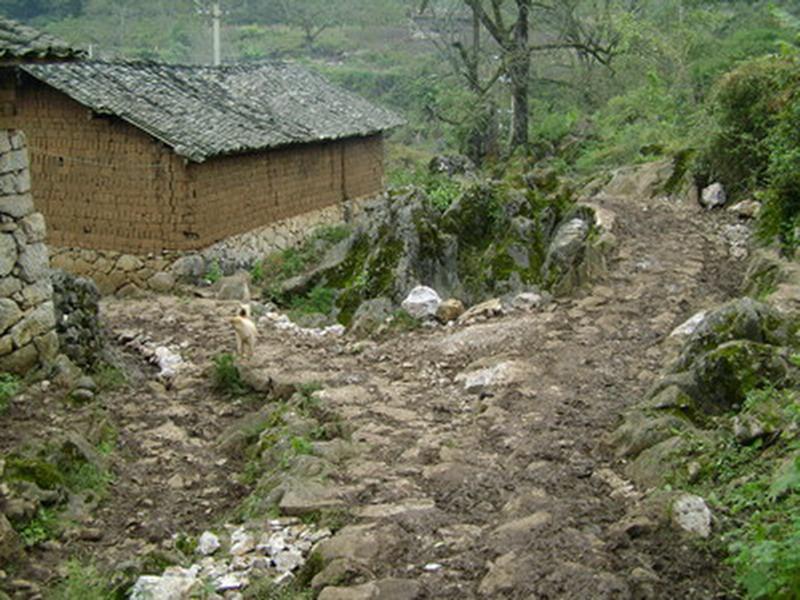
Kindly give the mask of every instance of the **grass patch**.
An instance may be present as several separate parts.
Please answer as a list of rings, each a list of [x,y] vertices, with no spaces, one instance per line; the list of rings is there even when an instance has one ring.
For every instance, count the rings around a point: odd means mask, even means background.
[[[242,380],[240,372],[233,355],[229,353],[223,353],[216,355],[213,359],[213,372],[212,376],[214,389],[230,396],[241,396],[246,394],[251,391],[248,385]]]
[[[67,576],[54,588],[50,591],[47,597],[53,600],[108,600],[115,597],[109,588],[108,583],[94,564],[90,563],[82,563],[76,560],[72,560],[67,563]]]
[[[702,466],[697,479],[689,483],[683,475],[676,477],[674,485],[683,489],[688,489],[706,498],[720,519],[723,532],[721,540],[728,555],[727,563],[733,568],[736,581],[746,598],[792,600],[799,598],[800,582],[800,440],[797,435],[800,424],[800,405],[796,390],[779,390],[768,388],[749,392],[740,416],[757,415],[760,421],[776,431],[746,444],[736,440],[731,432],[715,443],[695,442],[687,462],[694,461]]]
[[[333,310],[336,297],[336,290],[321,285],[317,285],[305,296],[293,298],[290,304],[291,312],[302,314],[312,314],[319,313],[325,315],[330,314]]]
[[[0,373],[0,416],[7,410],[9,401],[20,391],[21,387],[20,379],[11,373]]]
[[[214,259],[210,264],[205,274],[204,279],[211,284],[218,282],[222,277],[223,273],[218,260]]]
[[[56,537],[60,530],[59,522],[57,516],[53,510],[45,508],[40,508],[32,519],[26,523],[17,530],[22,541],[26,547],[32,547],[43,542]]]
[[[104,364],[96,369],[93,373],[92,376],[100,391],[111,391],[121,389],[127,386],[128,382],[128,377],[124,370],[114,365]]]

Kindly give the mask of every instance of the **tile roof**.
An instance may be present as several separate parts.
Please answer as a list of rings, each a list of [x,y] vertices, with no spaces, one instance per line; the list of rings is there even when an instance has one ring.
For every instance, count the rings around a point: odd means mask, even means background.
[[[152,63],[78,61],[68,63],[26,64],[19,67],[35,78],[59,90],[97,113],[114,115],[134,125],[173,148],[176,153],[199,163],[214,156],[280,147],[286,145],[369,135],[401,125],[404,121],[392,112],[331,84],[322,77],[297,65],[281,62],[215,67],[169,65]]]
[[[0,16],[0,60],[15,60],[30,59],[45,60],[78,58],[84,56],[85,52],[70,47],[66,42],[15,21]]]

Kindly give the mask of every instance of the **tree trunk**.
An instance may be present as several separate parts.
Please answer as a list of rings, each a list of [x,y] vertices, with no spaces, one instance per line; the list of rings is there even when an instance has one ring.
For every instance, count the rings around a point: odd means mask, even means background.
[[[509,143],[509,154],[513,153],[518,147],[527,151],[529,146],[529,98],[528,89],[530,72],[529,37],[529,16],[531,5],[531,0],[516,0],[518,11],[518,17],[514,26],[512,52],[509,58],[509,68],[508,73],[511,81],[512,103],[512,114],[511,135]]]

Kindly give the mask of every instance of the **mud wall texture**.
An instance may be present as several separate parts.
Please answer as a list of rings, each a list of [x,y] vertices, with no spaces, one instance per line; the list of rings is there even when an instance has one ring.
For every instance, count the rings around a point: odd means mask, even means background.
[[[55,329],[53,293],[49,270],[48,250],[45,244],[45,220],[41,212],[36,212],[31,192],[29,165],[24,134],[18,131],[0,130],[0,370],[23,374],[31,369],[54,359],[58,351],[58,339]]]
[[[201,250],[224,239],[353,199],[377,195],[383,188],[383,139],[380,135],[293,146],[266,151],[212,159],[198,164],[182,159],[161,142],[117,117],[97,115],[57,90],[7,69],[0,71],[0,127],[24,130],[29,140],[33,191],[38,208],[48,220],[48,243],[55,248],[79,248],[137,255],[167,251]]]

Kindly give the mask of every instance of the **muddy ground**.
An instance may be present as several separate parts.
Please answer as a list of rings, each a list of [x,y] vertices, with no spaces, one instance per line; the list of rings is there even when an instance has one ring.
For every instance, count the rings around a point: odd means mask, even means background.
[[[316,339],[262,325],[256,355],[245,366],[257,373],[280,373],[283,378],[320,383],[317,398],[346,422],[358,453],[341,459],[326,486],[340,499],[352,523],[346,531],[362,549],[360,581],[403,580],[417,585],[404,588],[423,598],[731,598],[724,570],[710,550],[667,527],[634,538],[620,538],[618,524],[638,497],[637,492],[621,493],[612,476],[622,471],[603,442],[626,408],[641,398],[665,362],[664,340],[671,330],[698,311],[719,304],[736,293],[744,264],[731,259],[721,230],[730,217],[678,201],[610,199],[603,204],[617,215],[613,233],[619,242],[607,276],[577,295],[528,312],[517,312],[475,324],[417,330],[366,343],[345,337]],[[242,461],[221,451],[216,440],[229,424],[257,408],[252,401],[232,401],[211,388],[211,358],[234,349],[233,333],[223,317],[231,313],[231,303],[193,297],[164,297],[103,301],[103,317],[115,337],[147,336],[154,344],[176,344],[188,365],[169,389],[157,381],[155,370],[119,343],[128,360],[128,386],[103,393],[93,405],[77,407],[34,385],[0,419],[0,452],[55,435],[67,427],[85,429],[105,418],[119,434],[112,469],[116,478],[107,498],[58,540],[32,550],[32,566],[19,575],[45,585],[58,579],[60,562],[77,554],[114,566],[157,547],[169,547],[173,533],[197,534],[226,520],[250,490],[241,481]],[[496,366],[497,380],[483,389],[465,390],[464,375]],[[327,592],[330,598],[412,597],[362,594],[362,588]]]

